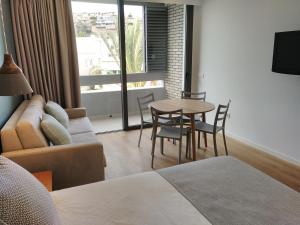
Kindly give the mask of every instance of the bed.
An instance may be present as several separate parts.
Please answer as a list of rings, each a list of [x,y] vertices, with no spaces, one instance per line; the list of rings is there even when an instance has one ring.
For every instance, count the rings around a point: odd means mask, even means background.
[[[300,198],[299,193],[282,184],[268,176],[242,162],[230,156],[224,156],[198,161],[164,169],[86,185],[52,192],[51,194],[63,224],[82,225],[82,224],[125,225],[227,225],[261,225],[271,225],[300,224]]]

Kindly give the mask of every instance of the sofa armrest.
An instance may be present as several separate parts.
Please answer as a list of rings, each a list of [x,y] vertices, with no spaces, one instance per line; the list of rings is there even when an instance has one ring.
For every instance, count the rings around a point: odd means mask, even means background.
[[[80,108],[69,108],[65,109],[65,110],[68,115],[70,119],[74,119],[82,117],[86,117],[87,115],[86,108],[82,108],[84,107]]]
[[[29,149],[4,153],[2,155],[10,159],[32,173],[35,172],[50,170],[53,172],[53,189],[56,190],[90,183],[104,180],[104,175],[105,159],[102,144],[100,143],[93,143],[89,144],[75,144]]]

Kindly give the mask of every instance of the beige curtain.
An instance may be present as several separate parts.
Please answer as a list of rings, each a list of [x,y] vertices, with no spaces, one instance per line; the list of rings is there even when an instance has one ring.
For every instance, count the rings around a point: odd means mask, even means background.
[[[11,10],[14,38],[18,65],[22,68],[24,73],[29,81],[32,88],[36,94],[41,94],[47,100],[55,101],[65,107],[80,107],[80,89],[78,63],[74,29],[71,6],[70,0],[11,0]]]

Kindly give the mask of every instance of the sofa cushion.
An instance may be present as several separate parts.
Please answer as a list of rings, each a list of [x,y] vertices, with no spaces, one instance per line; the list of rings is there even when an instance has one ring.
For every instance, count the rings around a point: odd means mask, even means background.
[[[48,146],[48,143],[46,139],[41,130],[40,123],[42,118],[42,114],[44,113],[43,109],[44,105],[44,101],[42,97],[38,95],[35,95],[29,103],[25,110],[21,116],[16,126],[16,128],[17,134],[21,142],[23,149],[34,148],[44,147]]]
[[[0,224],[29,225],[33,224],[56,225],[61,223],[52,199],[49,193],[43,185],[32,175],[24,169],[6,158],[0,156],[0,203]]]
[[[28,100],[24,100],[20,105],[15,111],[6,123],[1,130],[1,134],[2,148],[3,152],[8,152],[23,149],[22,145],[17,133],[16,129],[16,125],[19,119],[25,110],[29,102]]]
[[[68,114],[65,111],[60,105],[52,101],[48,101],[45,107],[45,112],[52,116],[58,121],[66,128],[68,128],[69,120]]]
[[[55,145],[58,145],[71,144],[72,140],[70,135],[66,128],[61,124],[53,117],[52,116],[47,114],[43,114],[43,116],[41,124],[42,129],[46,136],[50,141],[52,143]]]
[[[71,135],[73,145],[74,144],[82,144],[93,143],[98,142],[98,141],[95,134],[92,132],[87,132],[85,133],[75,134]]]
[[[72,119],[69,121],[69,125],[68,130],[70,134],[76,134],[89,132],[93,132],[93,129],[91,124],[88,118],[86,117],[82,117],[80,118]]]

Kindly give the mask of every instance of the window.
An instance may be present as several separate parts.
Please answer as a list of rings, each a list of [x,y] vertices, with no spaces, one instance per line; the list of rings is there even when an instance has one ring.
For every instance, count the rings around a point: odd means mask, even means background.
[[[77,46],[79,67],[79,72],[81,76],[114,75],[120,74],[119,42],[118,19],[118,8],[116,4],[97,3],[93,2],[76,0],[72,2],[72,7]],[[164,70],[166,69],[167,41],[167,12],[166,7],[151,7],[140,5],[124,5],[125,27],[126,61],[127,74],[134,74]],[[162,85],[163,81],[144,81],[128,83],[128,89],[148,87],[157,87]],[[110,84],[100,84],[96,83],[95,85],[83,86],[81,88],[82,92],[108,90]],[[110,87],[115,90],[116,85]]]
[[[82,2],[79,2],[72,2],[72,6],[78,53],[80,75],[100,75],[115,74],[115,71],[120,71],[119,46],[118,21],[117,6],[114,4],[109,4]],[[145,72],[144,29],[144,6],[126,5],[124,8],[125,17],[126,51],[127,73],[138,73]]]
[[[72,6],[73,16],[77,46],[79,67],[79,72],[81,76],[92,75],[106,75],[115,74],[115,70],[119,75],[120,71],[119,46],[118,23],[118,12],[117,5],[113,4],[107,4],[84,2],[73,1]]]

